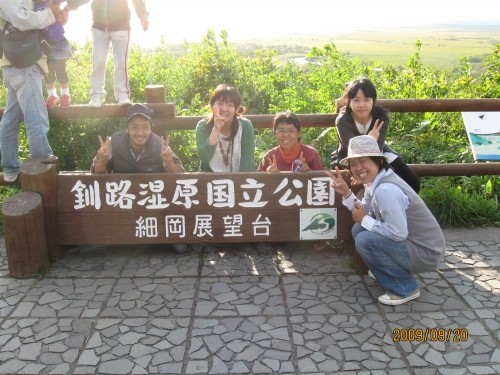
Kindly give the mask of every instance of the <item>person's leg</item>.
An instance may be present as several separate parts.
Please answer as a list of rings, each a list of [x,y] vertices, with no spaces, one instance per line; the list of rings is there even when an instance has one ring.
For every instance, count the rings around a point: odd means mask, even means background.
[[[403,161],[401,157],[398,156],[392,163],[390,163],[391,167],[397,175],[403,179],[417,194],[420,190],[420,182],[419,178],[407,164]]]
[[[55,65],[55,70],[57,79],[60,85],[61,92],[60,99],[60,105],[62,108],[66,108],[70,106],[69,80],[68,74],[66,70],[66,59],[57,59]]]
[[[111,32],[114,68],[114,91],[115,99],[120,103],[130,98],[130,94],[128,72],[128,59],[130,36],[130,30],[125,30],[123,31],[119,31]]]
[[[26,77],[25,84],[17,89],[16,93],[19,104],[24,116],[24,119],[31,156],[48,155],[52,155],[52,151],[47,138],[47,133],[49,129],[49,125],[48,114],[43,95],[42,83],[43,79],[39,68],[36,64],[30,67],[25,69]]]
[[[365,230],[358,232],[355,238],[355,245],[358,252],[378,281],[387,291],[401,297],[406,297],[418,289],[418,285],[412,274],[414,267],[411,261],[407,248],[406,241],[394,241],[374,232]]]
[[[95,99],[98,103],[104,101],[106,95],[105,86],[106,63],[109,51],[110,41],[110,33],[93,28],[92,27],[93,45],[93,65],[90,80],[90,90],[91,102]]]
[[[363,231],[366,231],[366,229],[360,225],[360,224],[356,222],[353,226],[351,232],[354,239],[356,239],[357,235]]]
[[[48,60],[48,75],[45,77],[45,81],[47,89],[48,96],[46,102],[46,107],[51,108],[59,104],[60,100],[57,94],[56,85],[56,69],[55,65],[57,60]]]
[[[15,181],[19,172],[20,164],[18,159],[19,135],[20,125],[23,119],[23,115],[18,102],[16,91],[20,86],[24,85],[24,69],[19,69],[12,66],[3,68],[3,74],[4,84],[7,90],[6,106],[1,120],[0,133],[1,164],[6,178],[7,174],[12,175],[11,181]]]

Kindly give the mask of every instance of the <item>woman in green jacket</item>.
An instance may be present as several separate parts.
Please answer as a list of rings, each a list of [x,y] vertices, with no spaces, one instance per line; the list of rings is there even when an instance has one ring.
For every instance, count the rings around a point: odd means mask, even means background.
[[[254,162],[255,143],[252,123],[241,116],[246,112],[241,103],[241,98],[236,88],[221,83],[212,94],[209,103],[211,114],[205,119],[199,121],[196,128],[196,136],[197,152],[201,162],[200,170],[211,172],[232,172],[255,171]]]

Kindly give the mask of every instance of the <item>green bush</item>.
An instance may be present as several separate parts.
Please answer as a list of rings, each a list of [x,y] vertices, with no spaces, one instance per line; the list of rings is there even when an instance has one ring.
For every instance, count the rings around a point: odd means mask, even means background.
[[[468,178],[463,178],[462,184],[453,177],[426,178],[423,182],[420,194],[438,221],[442,226],[461,227],[484,226],[493,224],[500,227],[500,212],[498,203],[499,191],[498,177],[486,177]],[[496,192],[492,189],[495,185]]]
[[[218,38],[211,29],[198,43],[185,43],[182,48],[171,53],[163,41],[155,51],[145,51],[136,46],[131,47],[129,69],[132,101],[144,102],[144,87],[149,84],[159,84],[165,87],[167,101],[175,103],[177,116],[200,116],[208,113],[207,105],[211,92],[220,83],[232,84],[239,90],[249,114],[271,114],[288,109],[296,113],[331,113],[335,111],[335,100],[342,95],[345,83],[361,75],[369,76],[377,86],[379,98],[439,98],[500,97],[500,44],[492,55],[485,58],[481,69],[473,76],[470,61],[462,57],[458,68],[449,71],[425,66],[420,59],[420,42],[416,41],[415,52],[404,66],[383,65],[375,61],[364,63],[340,53],[333,43],[311,49],[307,55],[307,65],[299,65],[292,62],[278,60],[275,49],[245,50],[239,50],[228,43],[228,35],[224,30]],[[389,143],[409,163],[448,163],[473,161],[466,133],[459,113],[392,113],[388,137]],[[424,179],[422,195],[443,225],[482,225],[500,222],[494,210],[498,205],[499,179],[491,177],[479,179],[439,178]],[[119,119],[97,120],[84,119],[76,121],[51,121],[49,140],[62,170],[87,170],[99,146],[97,135],[106,136],[124,127],[124,121]],[[81,45],[73,45],[74,57],[68,61],[72,100],[74,104],[88,103],[92,50],[91,41]],[[198,167],[193,122],[191,131],[171,132],[171,145],[183,162],[187,170],[196,171]],[[315,145],[327,168],[329,164],[330,152],[337,147],[336,128],[318,129],[304,129],[303,143]],[[256,165],[266,151],[275,146],[275,139],[269,129],[256,129]],[[113,102],[112,59],[107,64],[106,101]],[[21,159],[29,157],[24,129],[21,133],[20,152]],[[0,90],[0,106],[5,106],[5,90]]]

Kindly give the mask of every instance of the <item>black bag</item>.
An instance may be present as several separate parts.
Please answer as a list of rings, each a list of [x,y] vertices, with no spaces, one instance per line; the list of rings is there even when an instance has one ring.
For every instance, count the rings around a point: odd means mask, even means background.
[[[21,31],[11,25],[10,22],[6,22],[1,35],[1,45],[6,59],[9,60],[12,65],[18,68],[25,68],[34,64],[42,55],[42,49],[37,30],[31,30]]]

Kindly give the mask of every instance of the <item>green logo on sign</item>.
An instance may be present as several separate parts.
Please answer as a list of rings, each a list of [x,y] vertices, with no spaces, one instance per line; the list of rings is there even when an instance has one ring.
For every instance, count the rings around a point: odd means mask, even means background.
[[[315,234],[324,234],[329,232],[333,230],[335,226],[335,221],[334,217],[329,214],[325,213],[318,213],[312,217],[310,223],[301,232],[310,231]]]

